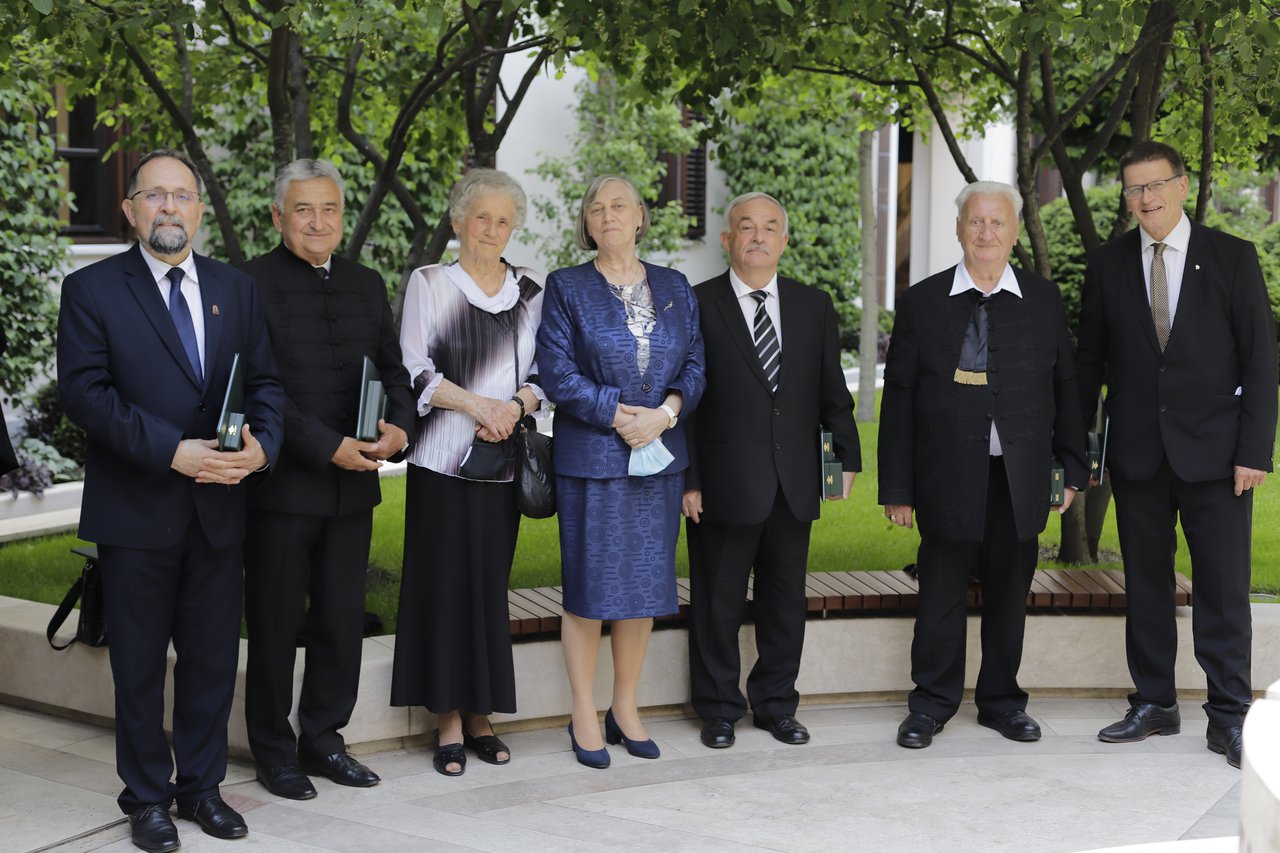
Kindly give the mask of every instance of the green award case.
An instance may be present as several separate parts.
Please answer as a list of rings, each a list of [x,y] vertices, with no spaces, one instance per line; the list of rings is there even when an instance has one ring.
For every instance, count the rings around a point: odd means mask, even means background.
[[[829,431],[821,430],[820,435],[820,471],[822,482],[822,499],[826,500],[843,497],[843,471],[841,462],[835,457],[832,435]]]
[[[244,448],[242,430],[245,423],[244,406],[244,380],[243,369],[240,353],[234,353],[227,386],[217,425],[218,450],[237,452]]]
[[[362,372],[355,438],[361,441],[376,442],[380,437],[378,421],[385,417],[387,401],[385,390],[380,379],[380,375],[371,359],[365,355],[362,365]]]

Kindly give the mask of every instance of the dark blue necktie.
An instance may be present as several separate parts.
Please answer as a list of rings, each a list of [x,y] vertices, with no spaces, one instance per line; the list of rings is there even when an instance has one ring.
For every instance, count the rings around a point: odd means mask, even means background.
[[[180,267],[173,267],[166,273],[171,283],[169,298],[169,309],[179,337],[185,350],[198,382],[203,385],[203,373],[193,320],[189,307],[181,291],[181,284],[185,273]]]

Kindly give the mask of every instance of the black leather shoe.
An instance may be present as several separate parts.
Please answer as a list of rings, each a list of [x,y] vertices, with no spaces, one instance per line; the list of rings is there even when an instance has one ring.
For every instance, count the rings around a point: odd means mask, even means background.
[[[897,734],[897,742],[900,747],[915,749],[925,748],[931,745],[933,736],[942,731],[945,724],[928,715],[921,712],[910,712],[899,726]]]
[[[1166,735],[1174,735],[1180,733],[1180,713],[1176,703],[1166,707],[1150,703],[1132,704],[1123,720],[1099,730],[1098,739],[1105,742],[1124,743],[1141,741],[1153,734]]]
[[[296,764],[291,764],[272,767],[258,765],[256,769],[257,778],[271,793],[279,797],[295,800],[307,800],[317,796],[317,792],[311,781]]]
[[[379,776],[347,753],[343,752],[323,757],[310,757],[301,759],[300,766],[303,771],[310,774],[323,776],[338,784],[353,787],[372,787],[380,782]]]
[[[1241,768],[1242,752],[1242,725],[1220,727],[1209,723],[1207,730],[1207,746],[1210,751],[1224,755],[1229,765],[1237,769]]]
[[[1031,717],[1021,710],[1015,710],[1000,712],[990,712],[979,710],[976,721],[981,725],[998,731],[1004,738],[1021,742],[1029,742],[1038,741],[1041,737],[1041,731],[1039,726]]]
[[[775,739],[783,743],[794,745],[806,744],[810,738],[809,731],[790,714],[782,714],[774,716],[765,716],[754,714],[753,723],[755,727],[769,731]]]
[[[150,853],[164,853],[178,849],[180,844],[177,830],[166,806],[158,804],[153,804],[141,808],[129,815],[129,821],[131,828],[131,840],[135,846]]]
[[[183,819],[197,822],[206,834],[221,839],[231,839],[243,837],[248,834],[248,828],[241,815],[224,802],[220,796],[216,794],[196,803],[193,807],[178,806],[178,816]]]
[[[715,749],[719,749],[732,747],[736,743],[734,721],[724,718],[712,718],[704,723],[700,735],[700,739],[704,746]]]

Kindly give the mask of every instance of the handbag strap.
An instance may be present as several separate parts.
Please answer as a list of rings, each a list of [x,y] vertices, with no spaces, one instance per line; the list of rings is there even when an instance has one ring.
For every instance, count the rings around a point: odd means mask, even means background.
[[[54,636],[61,627],[80,598],[83,585],[83,574],[74,583],[55,612],[47,627],[46,636],[51,647],[56,650],[64,650],[75,642],[78,637],[74,636],[61,646],[54,642]]]

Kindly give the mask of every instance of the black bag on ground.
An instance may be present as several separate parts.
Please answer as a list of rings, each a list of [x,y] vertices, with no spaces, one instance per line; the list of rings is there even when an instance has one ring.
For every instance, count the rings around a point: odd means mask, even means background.
[[[556,510],[554,472],[552,466],[552,437],[538,433],[533,417],[527,417],[518,424],[516,435],[516,468],[515,477],[517,507],[524,516],[536,519],[552,517]]]
[[[63,650],[78,641],[90,646],[103,647],[108,643],[101,571],[95,553],[85,554],[86,561],[80,577],[72,586],[50,621],[46,633],[48,641],[54,650]],[[76,604],[80,600],[79,618],[76,633],[72,639],[61,645],[54,643],[54,637]],[[77,553],[86,553],[78,548],[73,550]]]

